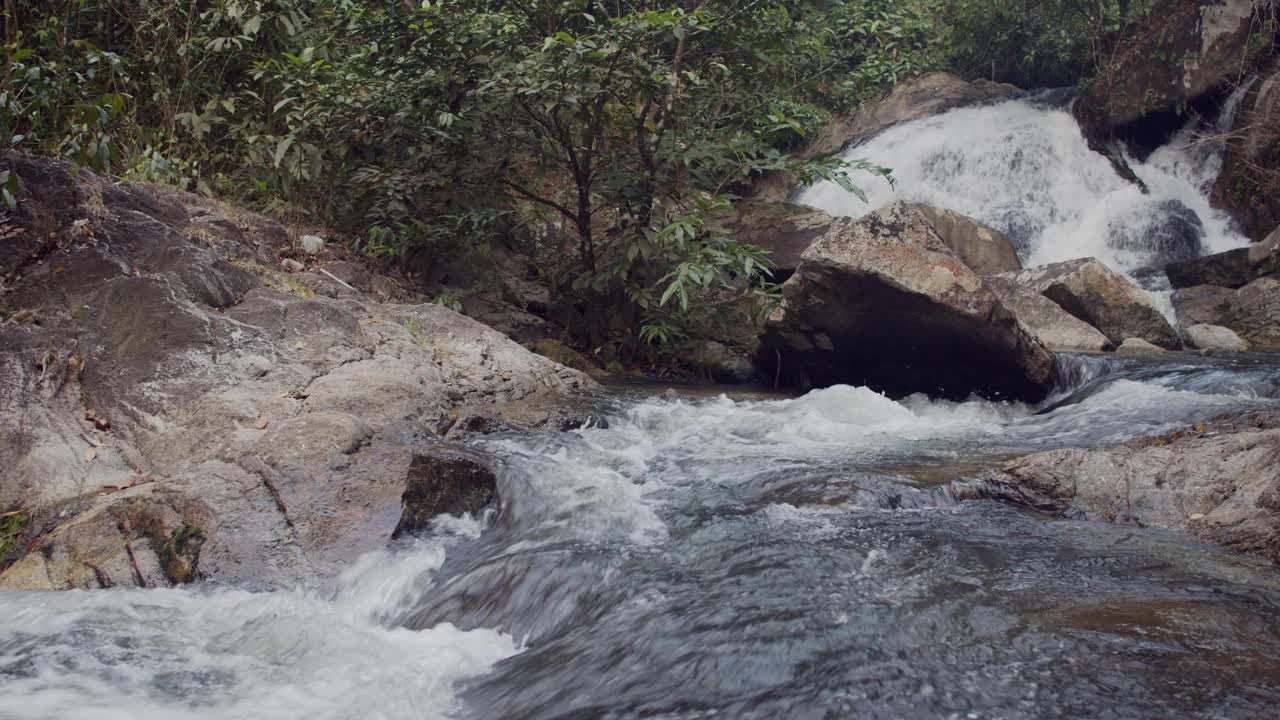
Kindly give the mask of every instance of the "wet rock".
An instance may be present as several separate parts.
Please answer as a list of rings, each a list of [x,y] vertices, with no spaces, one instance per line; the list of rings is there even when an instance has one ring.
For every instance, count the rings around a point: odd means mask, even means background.
[[[1178,349],[1181,344],[1176,333],[1147,292],[1092,257],[1030,268],[1021,272],[1003,276],[1018,284],[1038,292],[1056,303],[1070,314],[1096,328],[1117,345],[1128,338],[1138,338],[1167,349]]]
[[[1217,420],[1170,435],[1144,438],[1113,447],[1094,450],[1065,449],[1033,454],[953,486],[958,499],[989,498],[1057,515],[1187,530],[1201,538],[1280,563],[1280,434],[1273,414],[1246,414]]]
[[[1114,343],[1094,327],[1071,315],[1054,302],[1034,291],[1015,282],[1010,277],[987,277],[985,282],[1015,314],[1019,320],[1050,350],[1066,352],[1100,352],[1114,349]]]
[[[1150,210],[1159,216],[1158,221],[1137,224],[1124,220],[1113,220],[1108,228],[1107,245],[1112,248],[1131,252],[1147,258],[1149,262],[1157,263],[1192,259],[1200,256],[1204,231],[1202,221],[1194,211],[1179,201],[1170,199],[1160,203]]]
[[[1167,351],[1163,348],[1155,345],[1139,338],[1127,338],[1116,348],[1116,352],[1122,355],[1135,355],[1139,356],[1144,355],[1160,354]]]
[[[1197,324],[1186,328],[1183,334],[1184,340],[1189,347],[1202,350],[1232,352],[1243,352],[1249,350],[1249,344],[1233,331],[1228,328],[1220,326],[1203,324]]]
[[[755,377],[755,369],[751,362],[722,343],[712,340],[687,342],[677,348],[676,355],[680,360],[701,372],[716,382],[730,384],[741,384],[750,382]]]
[[[1021,270],[1022,264],[1012,243],[1004,234],[978,221],[954,211],[918,204],[919,208],[942,240],[963,262],[980,275],[990,275]]]
[[[948,72],[933,72],[900,81],[880,102],[862,104],[855,113],[838,115],[813,137],[800,154],[803,158],[818,154],[838,152],[893,125],[965,106],[999,101],[1021,95],[1022,91],[1014,86],[978,79],[970,82]],[[759,179],[753,187],[752,197],[762,200],[784,201],[791,196],[797,185],[796,178],[786,173],[775,173]]]
[[[778,201],[746,200],[736,204],[734,208],[735,215],[729,224],[729,230],[735,241],[752,244],[768,250],[773,264],[773,281],[782,283],[794,273],[806,248],[828,229],[834,219],[820,210],[796,203]]]
[[[433,517],[442,514],[460,515],[465,513],[476,515],[498,500],[496,476],[489,466],[487,459],[477,453],[463,448],[442,446],[426,453],[414,455],[408,470],[400,519],[393,533],[393,537],[427,527]]]
[[[1256,29],[1256,0],[1163,0],[1155,6],[1142,27],[1120,44],[1117,52],[1103,64],[1094,77],[1081,84],[1074,109],[1089,135],[1107,135],[1114,129],[1131,124],[1153,114],[1170,112],[1222,89],[1238,77],[1254,58],[1267,51],[1270,43],[1250,43]]]
[[[825,386],[842,383],[863,385],[894,394],[920,392],[961,398],[975,392],[989,396],[1039,400],[1052,383],[1054,356],[1019,323],[1011,310],[947,247],[918,208],[908,203],[897,203],[856,220],[840,220],[805,252],[796,274],[784,284],[783,306],[769,319],[760,353],[761,365],[790,384]]]
[[[1201,285],[1213,285],[1229,288],[1239,288],[1263,276],[1280,275],[1280,229],[1263,241],[1252,246],[1167,264],[1166,271],[1173,288],[1183,288]]]
[[[66,164],[18,156],[30,191],[16,220],[55,238],[52,245],[5,245],[9,289],[0,302],[0,446],[0,503],[23,508],[42,520],[31,551],[0,575],[0,586],[53,588],[157,585],[205,577],[257,586],[287,586],[336,568],[387,541],[399,520],[401,500],[414,455],[421,454],[458,408],[492,408],[538,399],[549,406],[595,386],[586,376],[525,350],[501,334],[440,305],[384,305],[356,290],[331,298],[258,287],[258,278],[222,258],[221,237],[194,239],[186,224],[203,201],[169,190],[107,183],[85,169],[73,176]]]

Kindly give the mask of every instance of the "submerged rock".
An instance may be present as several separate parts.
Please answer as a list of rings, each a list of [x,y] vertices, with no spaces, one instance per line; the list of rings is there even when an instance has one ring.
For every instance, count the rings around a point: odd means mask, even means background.
[[[856,220],[841,220],[807,250],[795,275],[784,286],[784,305],[769,319],[760,355],[761,364],[790,384],[825,386],[842,383],[867,386],[893,394],[925,393],[962,398],[972,393],[1034,401],[1043,397],[1052,383],[1054,360],[1052,353],[1026,330],[996,295],[943,242],[917,206],[900,202]]]
[[[1118,345],[1128,338],[1137,338],[1167,349],[1177,349],[1181,346],[1177,334],[1147,292],[1092,257],[1030,268],[1019,273],[1002,276],[1039,293],[1056,303],[1070,314],[1096,328]]]
[[[0,330],[0,466],[0,507],[22,509],[40,530],[24,541],[32,550],[0,576],[0,586],[49,588],[157,585],[204,577],[260,585],[290,585],[384,544],[397,524],[410,466],[460,407],[480,408],[540,397],[560,399],[596,387],[588,377],[530,352],[493,330],[439,305],[385,305],[349,288],[331,299],[286,279],[266,264],[241,259],[242,235],[192,229],[192,212],[203,200],[160,188],[111,184],[84,169],[74,175],[64,163],[10,155],[28,184],[16,221],[29,231],[6,243],[0,272],[10,280],[0,308],[6,320]],[[264,239],[271,225],[247,233]],[[252,257],[272,257],[259,245]]]
[[[990,498],[1057,515],[1186,530],[1204,539],[1280,562],[1280,429],[1276,429],[1280,416],[1263,413],[1221,418],[1172,435],[1143,438],[1113,447],[1093,450],[1063,449],[1030,455],[952,486],[959,499]]]
[[[1137,254],[1155,263],[1193,259],[1200,255],[1204,233],[1203,222],[1193,210],[1178,200],[1169,199],[1160,203],[1150,210],[1159,217],[1155,222],[1136,224],[1125,219],[1113,218],[1108,227],[1107,246]]]
[[[393,537],[427,527],[434,516],[444,514],[458,515],[465,514],[477,515],[487,507],[497,502],[497,479],[486,458],[478,453],[464,448],[442,446],[423,453],[414,455],[408,469],[400,519],[393,533]]]

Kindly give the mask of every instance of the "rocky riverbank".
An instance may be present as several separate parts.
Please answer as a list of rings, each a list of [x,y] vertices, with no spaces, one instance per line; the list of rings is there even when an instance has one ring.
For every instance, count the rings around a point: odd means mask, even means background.
[[[52,588],[165,585],[204,577],[250,585],[291,585],[384,544],[405,516],[415,515],[409,486],[421,467],[439,462],[439,444],[449,435],[506,424],[522,427],[575,422],[561,407],[596,386],[588,377],[535,354],[495,331],[438,304],[389,302],[399,292],[385,277],[373,284],[384,291],[362,292],[330,272],[292,273],[286,266],[296,240],[271,221],[163,188],[111,183],[62,163],[10,155],[5,164],[19,166],[29,194],[8,220],[0,263],[0,428],[0,506],[10,513],[4,550],[12,564],[0,577],[0,587]]]

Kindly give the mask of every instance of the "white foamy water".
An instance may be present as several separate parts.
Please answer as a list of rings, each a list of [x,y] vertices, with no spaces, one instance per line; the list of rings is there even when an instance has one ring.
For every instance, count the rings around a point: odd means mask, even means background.
[[[1089,149],[1075,120],[1066,111],[1017,100],[984,107],[963,108],[895,126],[847,152],[847,158],[863,158],[893,169],[896,188],[882,182],[863,182],[870,203],[864,203],[832,183],[821,183],[803,191],[798,200],[837,215],[858,217],[897,200],[916,201],[964,213],[1010,235],[1027,266],[1093,256],[1119,271],[1130,272],[1182,256],[1219,252],[1246,245],[1248,240],[1234,231],[1228,215],[1211,207],[1208,196],[1221,167],[1221,147],[1200,140],[1190,127],[1143,162],[1131,161],[1134,172],[1149,186],[1149,195],[1119,176],[1105,157]]]
[[[510,637],[491,630],[462,631],[447,623],[418,632],[392,626],[391,620],[430,590],[445,553],[438,547],[425,545],[400,553],[374,553],[345,573],[331,597],[298,591],[254,593],[228,590],[203,592],[182,589],[43,593],[23,592],[0,593],[0,669],[3,691],[0,718],[114,720],[309,718],[447,718],[456,708],[453,683],[485,671],[518,649]]]

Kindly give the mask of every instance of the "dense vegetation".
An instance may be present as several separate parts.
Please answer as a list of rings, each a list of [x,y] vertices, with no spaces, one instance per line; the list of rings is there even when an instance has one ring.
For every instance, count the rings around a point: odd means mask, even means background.
[[[833,178],[852,190],[886,171],[822,156],[798,160],[789,153],[834,113],[848,111],[908,75],[947,65],[975,74],[1032,83],[1071,81],[1139,9],[1136,1],[908,0],[641,0],[520,2],[485,0],[5,0],[5,66],[0,82],[0,150],[19,149],[59,156],[122,178],[172,184],[308,222],[349,229],[360,252],[392,261],[423,252],[442,256],[481,251],[499,235],[527,255],[564,306],[576,308],[578,337],[595,345],[613,326],[636,341],[663,342],[679,337],[691,311],[751,297],[768,301],[767,258],[758,248],[732,242],[718,217],[754,175],[785,169],[805,179]],[[20,202],[21,179],[1,176],[6,203]]]

